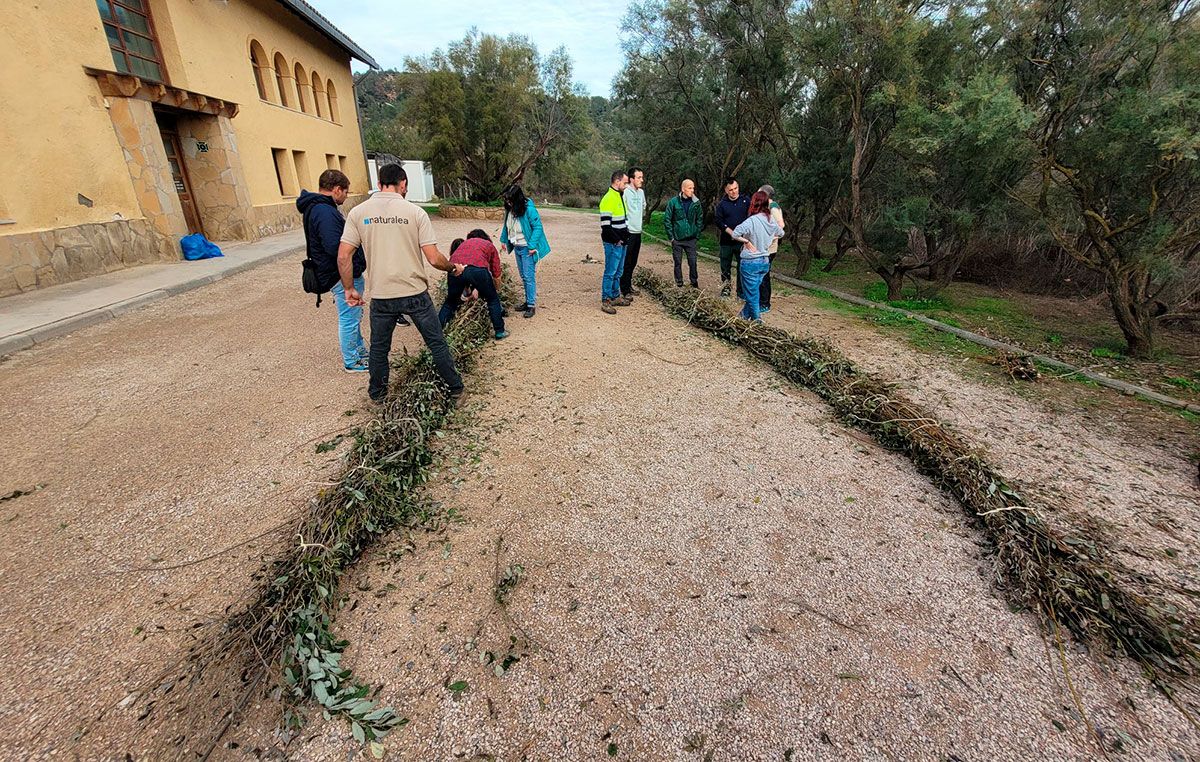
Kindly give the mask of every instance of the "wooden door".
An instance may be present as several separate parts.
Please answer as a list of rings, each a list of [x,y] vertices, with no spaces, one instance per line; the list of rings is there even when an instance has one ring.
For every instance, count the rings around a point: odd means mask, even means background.
[[[161,132],[173,183],[182,207],[189,233],[203,233],[200,217],[193,196],[190,184],[183,161],[179,138],[177,133],[163,129]]]

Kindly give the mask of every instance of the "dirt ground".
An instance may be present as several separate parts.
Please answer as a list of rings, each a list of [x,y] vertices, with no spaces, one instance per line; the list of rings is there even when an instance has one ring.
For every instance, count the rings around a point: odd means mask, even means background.
[[[1104,753],[1085,731],[1089,723],[1121,759],[1200,759],[1200,737],[1128,664],[1045,639],[1030,614],[1010,611],[991,583],[993,566],[959,508],[900,456],[839,424],[819,397],[792,387],[740,352],[667,315],[647,296],[612,317],[599,312],[599,267],[578,261],[599,249],[595,218],[570,212],[545,212],[553,254],[541,265],[538,316],[509,319],[510,338],[485,349],[465,406],[442,445],[446,463],[432,490],[454,518],[445,532],[396,532],[370,551],[342,587],[352,600],[337,621],[355,671],[411,722],[387,739],[388,759],[1094,759]],[[332,316],[294,289],[294,264],[280,262],[14,356],[0,366],[8,426],[0,435],[5,460],[0,493],[44,482],[44,490],[0,504],[0,616],[0,758],[121,755],[125,748],[114,729],[134,720],[132,705],[77,744],[73,737],[101,707],[118,702],[177,653],[193,624],[215,620],[244,590],[272,540],[267,537],[203,563],[150,573],[127,570],[193,561],[275,527],[333,472],[337,455],[315,455],[313,444],[362,419],[364,379],[339,373]],[[950,361],[917,353],[847,317],[821,311],[803,295],[778,296],[768,322],[825,334],[863,364],[884,373],[985,449],[1003,472],[1070,522],[1077,515],[1101,520],[1128,557],[1195,587],[1198,491],[1193,467],[1173,434],[1156,441],[1121,420],[1018,395]],[[292,759],[339,760],[361,756],[344,723],[315,720],[284,754]],[[231,734],[222,759],[275,755],[265,708]],[[642,261],[665,275],[669,256],[648,245]],[[434,218],[446,242],[466,230]],[[701,285],[716,288],[715,269],[705,266]]]

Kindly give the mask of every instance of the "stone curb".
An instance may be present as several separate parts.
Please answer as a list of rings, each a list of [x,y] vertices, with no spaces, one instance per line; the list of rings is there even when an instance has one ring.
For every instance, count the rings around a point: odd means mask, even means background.
[[[967,330],[955,327],[910,311],[873,301],[811,282],[772,272],[771,278],[800,288],[829,294],[839,299],[874,309],[902,314],[937,330],[949,333],[977,344],[1006,352],[1030,357],[1050,367],[1083,377],[1100,385],[1128,395],[1136,395],[1169,407],[1200,414],[1200,404],[1193,404],[1141,386],[1118,380],[1096,372],[1076,367],[1052,357],[1030,352],[1014,345],[994,340]],[[719,257],[703,252],[697,252],[698,256],[714,261],[719,261]],[[669,242],[655,236],[645,235],[665,246],[669,246]]]
[[[274,261],[303,252],[306,245],[300,244],[254,260],[241,263],[220,272],[197,276],[189,280],[144,293],[106,306],[81,313],[22,332],[0,338],[0,357],[29,348],[80,329],[101,323],[157,302],[222,280]]]

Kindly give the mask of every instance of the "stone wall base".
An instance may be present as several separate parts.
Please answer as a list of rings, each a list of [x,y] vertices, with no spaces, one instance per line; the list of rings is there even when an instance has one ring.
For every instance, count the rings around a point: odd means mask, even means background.
[[[441,204],[438,209],[439,216],[450,219],[504,220],[504,207],[487,207],[461,206],[446,204]]]
[[[265,237],[300,228],[302,223],[302,219],[294,200],[278,204],[259,206],[254,207],[254,221],[259,237]],[[367,198],[369,194],[351,195],[340,208],[344,214]]]
[[[134,265],[178,260],[180,255],[177,243],[156,230],[151,222],[143,219],[87,224],[35,232],[0,235],[0,297],[68,282],[125,268]]]

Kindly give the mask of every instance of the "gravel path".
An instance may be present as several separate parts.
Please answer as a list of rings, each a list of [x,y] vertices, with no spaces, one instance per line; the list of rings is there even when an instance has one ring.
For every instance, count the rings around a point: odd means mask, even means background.
[[[1027,614],[1011,612],[990,586],[991,565],[957,507],[899,456],[832,420],[828,407],[740,353],[673,319],[645,297],[613,317],[598,311],[599,266],[579,263],[584,253],[600,254],[593,216],[546,212],[554,254],[542,264],[539,315],[510,321],[511,338],[485,350],[463,414],[443,442],[446,465],[433,490],[454,518],[443,532],[394,533],[369,554],[343,588],[352,601],[338,619],[354,668],[412,722],[388,739],[389,759],[772,759],[954,759],[1095,759],[1056,651]],[[120,708],[78,744],[73,738],[102,707],[115,704],[177,654],[196,624],[216,620],[243,595],[273,539],[251,540],[287,519],[337,466],[336,453],[316,455],[314,444],[363,419],[365,379],[339,373],[332,309],[313,310],[290,262],[270,265],[21,353],[0,364],[2,399],[0,494],[42,483],[46,488],[0,506],[0,759],[124,756],[120,735],[136,721],[137,707]],[[778,298],[771,320],[827,332],[856,357],[907,383],[910,392],[985,445],[1007,474],[1071,498],[1065,509],[1107,518],[1116,537],[1157,549],[1180,533],[1179,574],[1193,571],[1196,501],[1183,480],[1183,456],[1076,410],[1051,411],[889,341],[851,320],[813,310],[800,296]],[[1200,739],[1124,662],[1105,663],[1068,645],[1064,658],[1087,719],[1128,759],[1185,759],[1200,756]],[[316,720],[286,755],[296,759],[342,760],[360,753],[343,723]],[[232,760],[274,755],[270,707],[265,705],[218,756]],[[149,573],[129,569],[188,563],[247,540],[253,541],[210,561]],[[496,602],[499,577],[518,564],[520,580]],[[434,219],[443,241],[465,233],[465,224]],[[480,652],[518,658],[501,677]],[[644,261],[664,273],[667,256],[647,246]],[[1166,531],[1139,519],[1146,509],[1167,516]],[[1109,502],[1092,501],[1094,481],[1104,484]]]
[[[1103,752],[1088,736],[1063,670],[1065,666],[1087,719],[1113,748],[1135,759],[1184,759],[1200,754],[1200,743],[1188,723],[1123,662],[1107,663],[1068,644],[1061,656],[1027,613],[1011,612],[991,587],[992,567],[958,508],[899,456],[836,423],[818,397],[785,385],[769,369],[676,320],[645,297],[613,318],[599,313],[599,267],[578,262],[584,253],[599,254],[593,217],[549,211],[546,216],[555,254],[542,264],[539,316],[514,322],[512,338],[487,350],[471,396],[473,410],[445,442],[448,467],[434,493],[460,519],[445,533],[396,536],[370,554],[347,587],[354,601],[338,621],[361,677],[384,686],[382,698],[412,720],[388,740],[389,756],[400,759],[836,759],[1094,759]],[[975,389],[980,397],[943,395],[939,414],[968,402],[959,419],[986,419],[1008,395],[955,375],[925,358],[904,356],[898,368],[937,367],[944,385]],[[341,760],[356,750],[343,724],[317,721],[291,751],[295,758]],[[1104,432],[1090,464],[1127,452]],[[519,564],[521,580],[497,602],[498,581]],[[519,657],[501,677],[482,653]],[[1168,473],[1176,467],[1169,457],[1148,449],[1142,454]],[[668,258],[650,248],[646,262],[660,271]],[[1025,461],[1002,461],[1020,479]]]
[[[365,377],[342,374],[336,343],[336,315],[329,301],[318,311],[299,289],[297,261],[274,263],[17,354],[1,363],[0,495],[44,483],[45,489],[0,505],[0,760],[66,754],[75,747],[72,738],[98,713],[165,666],[196,624],[222,618],[225,607],[245,593],[271,537],[204,563],[156,573],[119,573],[137,567],[168,566],[195,560],[270,530],[295,513],[337,465],[337,454],[316,455],[314,444],[366,418]],[[117,749],[106,743],[135,712],[122,712],[89,735],[84,755],[116,759]],[[412,328],[397,335],[421,343]]]

